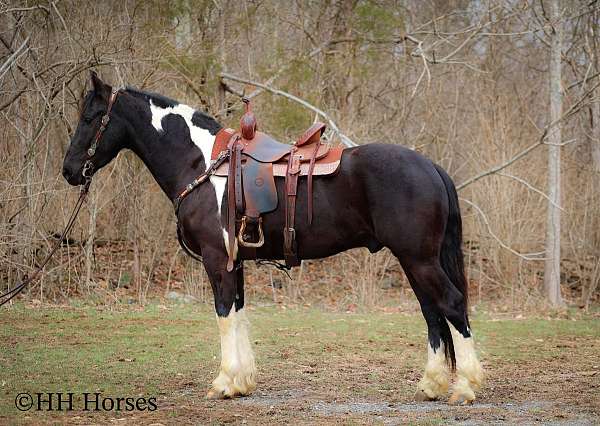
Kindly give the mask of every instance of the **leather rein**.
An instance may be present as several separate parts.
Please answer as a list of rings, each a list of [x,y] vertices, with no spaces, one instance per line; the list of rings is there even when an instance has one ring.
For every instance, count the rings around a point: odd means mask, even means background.
[[[117,89],[113,88],[108,103],[107,111],[102,117],[100,126],[95,135],[90,146],[87,151],[88,158],[84,164],[82,171],[84,182],[80,188],[80,195],[77,201],[65,228],[61,234],[59,239],[57,239],[52,249],[30,277],[26,277],[21,283],[4,293],[0,294],[0,307],[7,303],[21,292],[29,284],[39,278],[44,268],[49,261],[58,250],[71,230],[88,194],[94,171],[94,166],[92,160],[98,146],[107,127],[110,120],[110,114],[120,91]]]

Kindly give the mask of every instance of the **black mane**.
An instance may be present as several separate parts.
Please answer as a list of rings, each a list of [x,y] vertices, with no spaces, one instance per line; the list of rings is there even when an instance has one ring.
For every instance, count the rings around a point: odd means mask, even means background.
[[[148,101],[152,100],[153,104],[161,108],[171,108],[180,104],[180,102],[167,97],[163,95],[152,92],[144,91],[131,86],[126,86],[126,92],[138,97],[140,97]],[[213,117],[201,111],[194,109],[195,111],[192,118],[192,123],[196,126],[207,129],[213,135],[217,133],[222,127]]]

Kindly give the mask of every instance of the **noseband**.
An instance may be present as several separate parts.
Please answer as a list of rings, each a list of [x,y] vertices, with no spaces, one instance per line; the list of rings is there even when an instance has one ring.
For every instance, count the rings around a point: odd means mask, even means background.
[[[90,146],[87,151],[88,158],[84,164],[82,172],[83,177],[87,180],[90,180],[94,172],[94,166],[92,160],[103,135],[110,121],[110,114],[118,96],[121,90],[113,87],[109,99],[106,113],[102,116],[101,123]]]

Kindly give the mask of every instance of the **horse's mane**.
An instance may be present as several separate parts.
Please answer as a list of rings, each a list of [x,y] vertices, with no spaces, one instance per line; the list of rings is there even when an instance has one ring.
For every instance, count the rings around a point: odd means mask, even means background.
[[[126,91],[131,94],[135,96],[143,98],[147,100],[152,100],[154,104],[162,108],[165,108],[177,106],[180,102],[176,100],[172,99],[160,94],[141,90],[132,86],[126,86]]]
[[[149,101],[152,100],[153,104],[161,108],[165,108],[174,107],[180,104],[180,102],[160,94],[141,90],[131,86],[126,86],[126,92]],[[194,121],[198,121],[201,127],[208,129],[211,131],[218,130],[222,127],[213,117],[202,111],[200,111],[194,108],[195,112],[194,117]]]

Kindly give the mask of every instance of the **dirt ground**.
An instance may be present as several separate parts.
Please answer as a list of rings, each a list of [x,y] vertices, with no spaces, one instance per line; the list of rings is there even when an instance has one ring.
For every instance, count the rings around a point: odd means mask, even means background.
[[[499,423],[600,424],[600,318],[566,314],[561,318],[497,317],[480,313],[472,319],[479,352],[488,379],[475,404],[465,407],[448,406],[446,402],[414,403],[412,397],[425,361],[426,329],[419,313],[332,313],[310,308],[285,309],[271,306],[249,310],[259,371],[259,389],[250,397],[215,402],[204,398],[208,385],[217,372],[219,359],[218,337],[212,309],[205,305],[155,305],[106,310],[82,306],[44,307],[18,305],[0,311],[2,350],[0,354],[0,424],[24,423],[111,424],[387,424],[482,424]],[[80,398],[83,393],[101,392],[102,397],[156,397],[156,411],[82,411]],[[74,411],[18,411],[14,400],[19,393],[74,392]]]

